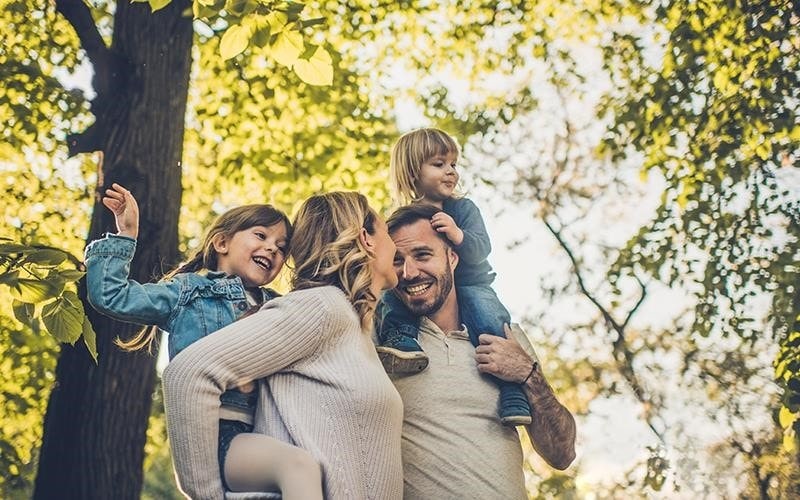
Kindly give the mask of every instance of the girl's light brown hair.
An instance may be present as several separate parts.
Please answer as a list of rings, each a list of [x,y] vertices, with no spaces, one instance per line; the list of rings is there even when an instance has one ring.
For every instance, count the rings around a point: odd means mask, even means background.
[[[377,299],[371,291],[372,271],[369,263],[372,258],[365,249],[360,238],[361,229],[365,229],[370,234],[375,234],[377,215],[369,206],[365,196],[354,192],[332,192],[314,196],[304,202],[294,220],[294,233],[291,254],[294,265],[292,284],[293,289],[304,289],[322,286],[335,286],[344,291],[360,318],[364,329],[371,325]]]
[[[448,134],[440,129],[432,128],[421,128],[409,132],[401,136],[392,148],[390,163],[390,175],[392,190],[396,198],[402,205],[416,201],[423,197],[416,190],[415,182],[419,177],[420,168],[425,161],[439,155],[454,154],[459,157],[460,152],[456,141]]]
[[[231,238],[235,233],[257,226],[269,227],[281,223],[285,224],[287,235],[287,241],[291,241],[292,231],[292,225],[285,213],[268,204],[253,204],[238,207],[228,210],[217,218],[205,235],[202,246],[187,262],[168,272],[161,279],[166,280],[180,273],[197,272],[204,269],[216,271],[218,263],[218,254],[214,246],[215,241],[221,237]],[[114,342],[124,350],[133,351],[146,348],[149,350],[157,337],[158,327],[144,327],[133,337],[124,341],[118,337]]]

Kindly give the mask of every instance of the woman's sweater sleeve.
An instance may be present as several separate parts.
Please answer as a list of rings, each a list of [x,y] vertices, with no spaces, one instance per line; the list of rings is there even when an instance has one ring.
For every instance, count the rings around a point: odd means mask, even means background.
[[[337,330],[335,308],[328,294],[300,291],[270,301],[258,312],[234,323],[192,344],[172,360],[163,373],[163,382],[168,429],[175,467],[181,487],[192,499],[222,499],[224,492],[219,472],[217,449],[218,441],[219,396],[225,390],[245,382],[263,378],[317,353],[325,338]]]

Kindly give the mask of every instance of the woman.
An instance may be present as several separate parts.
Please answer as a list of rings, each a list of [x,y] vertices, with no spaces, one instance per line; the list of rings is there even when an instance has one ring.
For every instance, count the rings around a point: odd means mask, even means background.
[[[397,280],[393,267],[395,248],[384,222],[360,194],[339,192],[315,196],[305,202],[296,217],[290,253],[294,262],[293,291],[266,304],[261,310],[195,343],[173,359],[164,372],[163,379],[169,435],[179,484],[192,499],[220,499],[224,493],[217,462],[217,430],[220,393],[245,382],[261,379],[255,430],[307,449],[322,467],[325,497],[331,499],[399,499],[402,495],[402,467],[400,453],[402,401],[382,368],[368,332],[377,298],[382,291],[396,286]],[[230,446],[248,447],[247,434],[239,434]],[[252,463],[252,467],[272,467],[280,463],[280,456],[266,464]],[[278,485],[253,485],[253,489],[263,490]]]

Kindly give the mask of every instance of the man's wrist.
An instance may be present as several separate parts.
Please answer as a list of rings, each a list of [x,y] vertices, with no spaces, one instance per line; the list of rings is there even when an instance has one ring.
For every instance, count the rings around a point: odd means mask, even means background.
[[[552,389],[542,373],[540,366],[537,361],[534,361],[535,364],[530,374],[530,377],[522,384],[532,405],[547,407],[554,403],[559,404]]]
[[[532,360],[532,365],[530,370],[527,375],[520,384],[526,384],[531,378],[538,368],[538,363],[536,360]]]

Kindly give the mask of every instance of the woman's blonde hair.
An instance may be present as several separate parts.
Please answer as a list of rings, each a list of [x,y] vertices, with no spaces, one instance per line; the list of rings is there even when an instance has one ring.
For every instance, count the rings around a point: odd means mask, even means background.
[[[419,176],[420,169],[423,163],[433,157],[439,155],[454,154],[458,156],[460,152],[456,141],[448,134],[440,129],[432,128],[421,128],[409,132],[401,136],[392,148],[390,163],[390,175],[393,193],[401,204],[405,204],[420,200],[422,196],[417,191],[415,184]]]
[[[211,270],[216,270],[218,265],[218,254],[214,246],[215,242],[221,237],[230,238],[238,232],[257,226],[269,227],[281,223],[285,224],[287,235],[287,245],[292,235],[292,224],[285,213],[268,204],[252,204],[233,208],[227,211],[218,217],[206,233],[202,245],[189,260],[176,268],[166,273],[161,279],[166,280],[180,273],[197,272],[204,269]],[[115,343],[124,350],[133,351],[146,348],[149,350],[157,337],[158,327],[144,327],[135,336],[127,340],[115,339]]]
[[[363,228],[370,234],[375,234],[377,215],[369,206],[365,196],[354,192],[332,192],[313,196],[304,202],[294,220],[294,233],[290,255],[294,263],[292,289],[304,289],[322,286],[335,286],[344,291],[361,320],[362,327],[366,328],[371,324],[377,299],[370,289],[372,278],[372,271],[369,263],[372,259],[361,242],[360,233]]]

